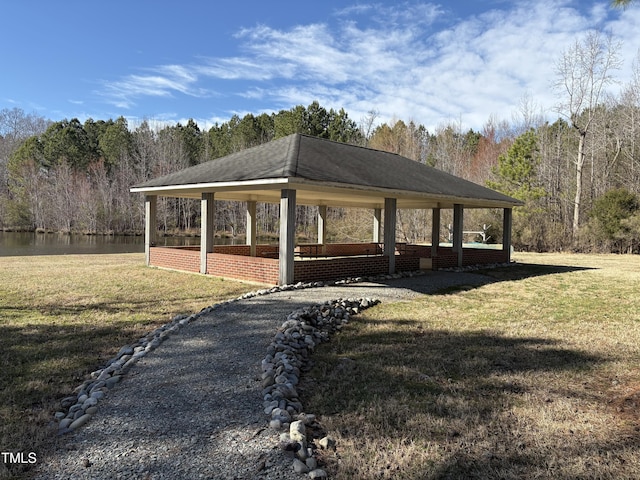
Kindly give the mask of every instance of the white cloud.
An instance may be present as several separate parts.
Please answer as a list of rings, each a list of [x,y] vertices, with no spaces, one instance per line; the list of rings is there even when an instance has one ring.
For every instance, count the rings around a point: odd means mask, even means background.
[[[146,74],[129,75],[121,80],[105,83],[105,89],[100,94],[107,98],[109,102],[119,108],[129,109],[136,104],[136,99],[142,97],[170,97],[177,93],[198,97],[205,97],[210,95],[209,91],[196,85],[199,79],[198,75],[191,66],[171,65],[164,65],[148,70],[152,73]]]
[[[105,96],[121,108],[132,107],[138,98],[147,96],[165,98],[180,94],[198,97],[212,96],[223,87],[218,82],[228,82],[239,98],[256,102],[256,110],[276,110],[317,100],[325,107],[344,108],[356,120],[372,109],[380,111],[380,121],[387,121],[393,118],[411,119],[432,129],[444,121],[461,118],[464,126],[479,129],[489,117],[508,118],[517,110],[523,96],[527,95],[549,112],[555,100],[550,86],[554,78],[554,62],[568,45],[590,28],[609,29],[625,42],[622,54],[629,66],[639,47],[640,8],[636,5],[622,12],[611,12],[606,0],[581,13],[570,0],[524,0],[501,3],[504,7],[459,20],[441,7],[431,3],[389,5],[361,4],[336,11],[335,23],[311,23],[280,30],[264,25],[240,30],[235,37],[243,54],[236,56],[200,59],[192,64],[162,66],[106,84]]]

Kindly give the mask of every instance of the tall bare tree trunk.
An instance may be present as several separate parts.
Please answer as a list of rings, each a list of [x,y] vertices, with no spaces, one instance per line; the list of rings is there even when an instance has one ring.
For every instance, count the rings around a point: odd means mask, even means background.
[[[563,98],[557,107],[557,112],[566,117],[578,133],[578,155],[576,161],[576,178],[574,208],[574,216],[572,226],[573,244],[577,242],[577,235],[580,225],[580,212],[582,200],[582,191],[583,169],[585,161],[585,144],[587,135],[597,114],[597,107],[601,101],[605,87],[613,81],[610,70],[619,68],[621,64],[617,54],[620,45],[613,42],[611,35],[603,39],[598,32],[589,32],[582,41],[578,40],[563,53],[556,64],[557,81],[554,86]]]
[[[580,135],[578,145],[578,155],[576,165],[576,188],[574,202],[574,211],[572,228],[572,232],[574,243],[577,238],[580,225],[580,213],[582,198],[583,168],[585,160],[584,146],[585,144],[586,132],[580,132]]]

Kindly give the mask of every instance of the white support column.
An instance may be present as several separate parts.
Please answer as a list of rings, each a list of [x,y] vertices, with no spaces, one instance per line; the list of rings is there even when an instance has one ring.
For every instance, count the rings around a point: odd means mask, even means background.
[[[326,253],[326,228],[327,208],[326,204],[318,206],[317,229],[317,243],[322,245],[321,249],[321,253],[324,254]]]
[[[374,210],[372,243],[380,243],[380,234],[382,222],[382,209],[376,208]]]
[[[384,217],[384,255],[388,256],[389,262],[389,274],[395,273],[395,258],[396,240],[395,236],[396,232],[396,198],[385,198]]]
[[[431,250],[431,257],[438,257],[438,250],[440,239],[441,215],[440,208],[432,208],[432,228],[431,241],[432,245]]]
[[[201,233],[200,256],[200,273],[206,274],[207,270],[207,253],[213,253],[215,221],[214,223],[215,214],[214,193],[202,193],[201,202]]]
[[[453,234],[453,252],[456,252],[458,257],[457,261],[458,267],[462,267],[463,261],[463,215],[464,209],[462,204],[454,204]]]
[[[294,261],[296,210],[296,191],[288,189],[281,189],[280,216],[279,258],[279,284],[283,285],[294,283]]]
[[[150,266],[150,247],[155,246],[157,234],[157,196],[153,195],[146,195],[145,198],[145,262],[147,266]]]
[[[246,234],[246,244],[250,246],[250,256],[255,257],[256,255],[256,244],[257,228],[256,209],[257,201],[247,201]]]
[[[511,260],[511,245],[512,223],[512,208],[504,208],[503,217],[503,242],[502,240],[503,247],[503,251],[505,251],[507,256],[505,261],[510,262]]]

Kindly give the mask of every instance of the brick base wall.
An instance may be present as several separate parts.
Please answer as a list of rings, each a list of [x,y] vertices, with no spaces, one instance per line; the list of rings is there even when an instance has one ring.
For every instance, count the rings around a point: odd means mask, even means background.
[[[244,256],[220,253],[215,252],[207,255],[207,274],[225,277],[259,282],[269,284],[278,284],[279,276],[279,260],[270,258]]]
[[[349,244],[325,244],[326,255],[333,256],[365,255],[375,255],[377,252],[377,244],[373,243],[353,243]]]
[[[265,283],[274,285],[278,283],[279,273],[278,259],[246,256],[235,254],[218,253],[220,250],[233,251],[243,251],[245,246],[215,246],[215,252],[207,255],[207,274],[218,276]],[[151,247],[150,254],[152,266],[196,273],[200,273],[200,254],[199,247]]]
[[[306,261],[299,261],[294,263],[294,282],[324,281],[322,280],[335,280],[348,277],[376,275],[388,273],[388,258],[381,256],[356,256],[352,257],[332,258],[317,259]]]
[[[150,264],[153,266],[178,270],[198,273],[200,270],[200,256],[199,247],[195,249],[188,247],[150,247]]]
[[[214,252],[224,254],[242,256],[250,256],[250,245],[214,245]],[[260,244],[262,245],[256,245],[256,256],[260,257],[277,258],[279,247],[275,245]]]
[[[376,244],[328,244],[327,255],[343,256],[339,258],[321,258],[294,262],[294,282],[324,281],[357,276],[369,276],[388,273],[388,257],[370,254],[367,250],[373,248]],[[207,273],[212,275],[277,285],[279,277],[278,245],[256,245],[256,257],[249,256],[250,247],[246,245],[216,245],[213,253],[208,254]],[[153,266],[198,273],[200,269],[200,256],[199,247],[150,247],[150,262]],[[502,250],[464,248],[463,253],[463,266],[506,262],[508,255]],[[396,272],[413,271],[420,269],[420,258],[431,258],[431,247],[419,245],[409,248],[410,254],[395,256]],[[457,256],[450,247],[439,247],[437,257],[432,258],[432,269],[457,267]]]
[[[485,249],[463,248],[463,266],[480,265],[484,264],[501,263],[506,262],[508,257],[507,253],[501,249]],[[452,251],[452,247],[438,247],[438,256],[433,258],[433,269],[458,267],[458,255]]]

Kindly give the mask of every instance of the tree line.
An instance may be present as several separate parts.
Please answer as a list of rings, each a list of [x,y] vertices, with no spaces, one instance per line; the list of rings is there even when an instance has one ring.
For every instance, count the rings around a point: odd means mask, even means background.
[[[146,121],[132,129],[123,117],[113,120],[87,120],[83,123],[76,119],[52,122],[16,108],[0,112],[0,228],[89,233],[139,233],[144,227],[144,215],[140,195],[128,193],[131,186],[153,178],[264,143],[294,133],[304,133],[337,141],[361,144],[360,127],[342,110],[326,109],[314,101],[309,107],[299,106],[272,114],[234,116],[228,121],[202,131],[195,121],[154,129]],[[187,199],[161,198],[158,207],[160,228],[166,233],[195,230],[198,226],[199,202]],[[244,229],[244,208],[231,202],[223,202],[218,209],[216,230],[234,234]],[[258,214],[259,226],[264,234],[278,234],[277,206],[261,205]],[[305,211],[299,224],[308,231],[311,215]]]
[[[613,41],[593,31],[567,49],[556,62],[557,121],[547,122],[531,98],[522,98],[519,111],[511,121],[489,118],[480,131],[463,130],[460,124],[450,123],[429,131],[425,126],[401,119],[379,124],[375,109],[356,123],[344,110],[325,109],[317,102],[270,114],[235,116],[204,131],[194,121],[153,129],[146,121],[132,129],[122,117],[115,120],[65,120],[52,122],[17,109],[0,111],[0,227],[92,233],[141,233],[144,223],[143,201],[128,190],[134,184],[294,133],[304,133],[334,140],[393,152],[524,200],[526,206],[515,209],[513,239],[516,248],[540,251],[573,249],[579,251],[638,252],[640,242],[640,67],[636,60],[631,81],[615,96],[604,94],[608,85],[616,81],[615,72],[621,64]],[[159,197],[157,221],[162,232],[195,231],[199,226],[199,201]],[[370,237],[370,213],[330,208],[330,232],[337,240],[358,240]],[[430,211],[405,210],[398,212],[398,235],[405,241],[426,241]],[[235,235],[244,233],[246,208],[237,202],[218,202],[215,230]],[[492,239],[500,239],[500,211],[469,211],[465,218],[465,230],[487,229]],[[278,205],[262,204],[257,212],[259,232],[264,235],[278,234]],[[297,213],[299,234],[314,237],[316,208],[299,206]]]

